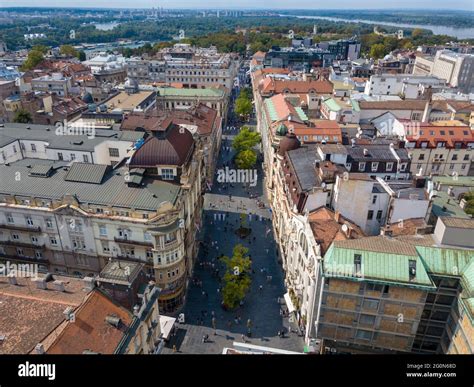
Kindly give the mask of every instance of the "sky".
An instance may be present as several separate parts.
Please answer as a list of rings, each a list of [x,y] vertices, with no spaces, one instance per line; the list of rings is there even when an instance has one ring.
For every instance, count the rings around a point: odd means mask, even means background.
[[[238,8],[285,9],[283,8],[292,9],[298,8],[305,9],[366,9],[370,8],[379,9],[401,8],[406,9],[436,9],[467,10],[474,11],[474,0],[461,0],[447,3],[446,0],[395,0],[391,1],[371,0],[339,0],[332,2],[320,2],[324,4],[320,4],[314,0],[299,0],[296,2],[290,2],[287,0],[235,0],[231,2],[222,0],[207,0],[204,2],[200,0],[166,0],[162,1],[150,0],[135,0],[131,3],[130,0],[82,0],[79,2],[74,2],[63,0],[43,0],[39,3],[38,0],[0,0],[0,7],[7,7],[30,6],[35,7],[39,6],[44,7],[69,7],[76,6],[80,7],[109,8],[148,8],[161,6],[165,8]]]

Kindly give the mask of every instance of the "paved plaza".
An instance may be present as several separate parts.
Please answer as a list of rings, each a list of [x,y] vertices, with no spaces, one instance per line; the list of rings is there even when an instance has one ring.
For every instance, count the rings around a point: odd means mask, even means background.
[[[201,247],[188,290],[185,305],[181,311],[185,317],[185,323],[177,325],[176,335],[172,336],[163,353],[220,354],[225,347],[231,347],[234,341],[298,352],[303,352],[303,338],[296,330],[296,326],[281,314],[287,310],[282,297],[286,291],[284,285],[284,275],[278,260],[277,248],[273,236],[270,212],[263,193],[263,176],[260,159],[256,167],[258,175],[257,184],[253,187],[240,183],[220,183],[215,179],[204,201],[203,225],[200,234]],[[221,306],[221,277],[224,271],[223,265],[218,258],[222,255],[231,256],[234,246],[240,243],[248,248],[252,263],[251,288],[247,294],[242,306],[233,311],[226,311]],[[232,162],[234,154],[231,148],[231,139],[224,138],[216,169],[228,167],[235,168]],[[241,213],[246,214],[247,227],[251,228],[251,235],[242,239],[234,232],[240,225]],[[209,334],[209,340],[204,343],[202,337]],[[248,320],[250,320],[250,338],[248,334]],[[284,337],[279,336],[279,331],[285,331]],[[213,329],[213,315],[217,330]],[[263,203],[265,207],[261,209],[258,203]]]

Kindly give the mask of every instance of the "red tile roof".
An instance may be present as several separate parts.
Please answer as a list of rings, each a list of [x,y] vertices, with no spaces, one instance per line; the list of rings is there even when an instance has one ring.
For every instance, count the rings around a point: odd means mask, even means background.
[[[365,236],[362,230],[355,224],[345,218],[341,215],[339,215],[339,221],[335,221],[336,213],[325,207],[319,207],[319,208],[309,213],[309,217],[308,217],[312,231],[316,241],[321,245],[321,254],[325,253],[333,241],[337,240],[356,239]],[[344,223],[351,230],[350,239],[342,229]]]
[[[96,289],[90,293],[84,302],[74,311],[75,317],[75,321],[68,324],[62,330],[47,351],[48,354],[82,354],[86,349],[97,353],[106,354],[113,354],[127,331],[133,319],[132,313],[110,299],[107,295]],[[120,318],[120,324],[117,328],[106,321],[107,316],[114,316]]]

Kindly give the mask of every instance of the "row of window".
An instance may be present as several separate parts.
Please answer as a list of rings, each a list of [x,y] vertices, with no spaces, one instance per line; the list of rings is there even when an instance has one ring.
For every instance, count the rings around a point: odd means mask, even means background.
[[[379,162],[371,162],[371,163],[370,167],[372,172],[376,172],[377,171],[379,166]],[[385,165],[385,171],[390,172],[388,171],[392,171],[394,166],[394,162],[387,162]],[[358,165],[358,170],[362,172],[366,170],[366,162],[359,162]],[[401,163],[400,166],[400,171],[403,172],[406,170],[407,164],[405,163]],[[347,164],[348,167],[351,168],[351,164]]]
[[[440,161],[444,161],[443,156],[442,154],[435,154],[434,157],[434,159],[436,159]],[[469,161],[470,157],[470,155],[469,154],[465,154],[463,158],[463,161]],[[458,159],[458,154],[453,154],[451,160],[452,161],[457,161]],[[418,160],[425,160],[425,154],[423,153],[422,152],[419,156]]]
[[[312,136],[313,140],[314,141],[330,141],[330,137],[328,136],[314,135]],[[311,137],[306,135],[304,136],[297,136],[297,138],[301,141],[309,141],[309,137]],[[332,136],[332,141],[337,142],[339,141],[339,137],[337,136]]]

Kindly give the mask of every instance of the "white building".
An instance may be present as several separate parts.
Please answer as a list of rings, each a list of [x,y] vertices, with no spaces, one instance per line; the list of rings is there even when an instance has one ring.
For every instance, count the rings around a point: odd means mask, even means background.
[[[440,89],[445,85],[445,81],[434,76],[402,74],[384,74],[380,75],[372,75],[368,81],[367,81],[364,93],[368,95],[401,95],[408,99],[415,99],[420,96],[425,88],[430,87],[433,89]]]

